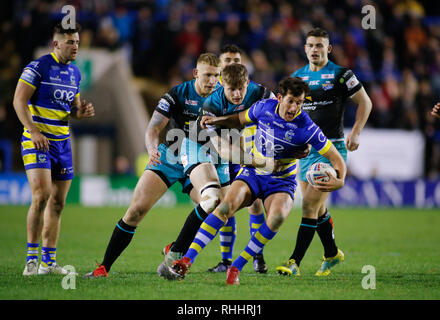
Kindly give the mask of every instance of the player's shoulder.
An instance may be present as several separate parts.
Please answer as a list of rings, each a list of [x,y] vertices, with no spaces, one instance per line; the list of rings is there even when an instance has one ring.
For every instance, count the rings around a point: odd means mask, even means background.
[[[350,69],[346,67],[338,65],[335,63],[331,61],[329,61],[326,67],[329,71],[333,72],[336,76],[337,77],[345,77],[353,75],[353,71]]]
[[[275,99],[267,98],[269,99],[263,99],[256,102],[253,107],[254,107],[254,110],[256,110],[260,112],[269,113],[275,113],[276,108],[279,100]]]
[[[309,70],[309,66],[308,64],[299,69],[295,71],[291,74],[291,77],[301,77],[306,74],[307,74]]]
[[[53,56],[52,58],[51,54],[48,54],[41,56],[38,58],[34,60],[33,60],[26,65],[25,69],[32,69],[38,72],[42,72],[50,66],[52,61],[54,61]]]
[[[195,91],[194,82],[195,81],[194,79],[192,80],[186,81],[172,87],[169,92],[177,95],[181,95],[186,93],[192,90],[193,88]]]

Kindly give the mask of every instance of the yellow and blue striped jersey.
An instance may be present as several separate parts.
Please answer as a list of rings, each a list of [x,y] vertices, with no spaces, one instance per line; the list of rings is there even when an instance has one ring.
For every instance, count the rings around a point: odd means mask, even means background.
[[[28,103],[29,108],[34,122],[38,129],[50,140],[64,140],[70,137],[68,122],[72,104],[76,96],[79,95],[79,89],[81,77],[78,67],[71,63],[67,64],[60,63],[54,53],[50,53],[28,64],[24,69],[19,80],[34,88],[35,90]],[[24,136],[30,138],[30,132],[24,127]]]
[[[280,117],[278,111],[278,100],[274,99],[265,99],[253,104],[246,112],[246,118],[248,122],[256,123],[257,127],[252,150],[252,154],[258,158],[273,158],[280,161],[285,164],[279,172],[269,174],[276,178],[284,178],[295,175],[297,171],[297,159],[292,157],[292,153],[297,150],[303,150],[306,144],[310,144],[322,155],[326,153],[330,148],[332,144],[323,133],[319,127],[315,124],[305,112],[300,111],[292,121],[287,121]],[[268,173],[260,169],[256,169],[257,174],[267,175]]]

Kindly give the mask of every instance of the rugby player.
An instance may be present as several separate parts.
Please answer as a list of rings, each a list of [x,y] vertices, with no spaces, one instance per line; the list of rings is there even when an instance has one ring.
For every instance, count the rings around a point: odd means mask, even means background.
[[[32,194],[32,199],[27,216],[27,262],[22,275],[66,274],[69,272],[56,263],[56,249],[60,231],[61,215],[74,174],[73,170],[71,145],[69,127],[69,119],[89,118],[94,116],[94,108],[92,104],[80,99],[79,91],[81,78],[80,70],[72,63],[77,57],[79,46],[79,35],[80,27],[78,23],[75,29],[65,29],[58,23],[54,29],[52,38],[53,52],[29,63],[25,68],[18,81],[13,101],[13,105],[18,117],[24,128],[21,140],[21,151],[24,165]],[[42,238],[41,264],[38,266],[40,238]]]
[[[308,33],[306,37],[305,51],[309,62],[306,66],[293,73],[292,76],[297,76],[303,79],[310,86],[310,94],[306,96],[303,106],[303,109],[320,128],[326,136],[330,139],[345,161],[347,157],[347,151],[354,151],[358,149],[360,141],[360,134],[371,112],[372,104],[365,90],[351,70],[337,65],[330,61],[328,55],[332,49],[327,31],[316,27]],[[278,272],[285,275],[299,275],[299,265],[314,236],[316,230],[324,247],[324,257],[320,269],[316,272],[316,276],[326,276],[330,274],[330,269],[344,260],[344,254],[336,245],[334,237],[333,221],[325,203],[329,195],[329,190],[323,187],[315,188],[307,183],[306,174],[309,167],[317,162],[330,162],[312,147],[310,154],[299,162],[300,170],[299,178],[303,198],[302,205],[302,220],[298,231],[295,249],[286,263],[276,268]],[[343,121],[345,103],[349,97],[357,105],[356,120],[344,143]]]
[[[204,207],[205,202],[200,197],[200,189],[198,185],[193,186],[185,175],[179,158],[171,148],[175,144],[180,145],[182,140],[162,142],[161,132],[173,129],[182,129],[186,136],[189,131],[189,123],[197,119],[204,101],[214,90],[220,75],[220,62],[218,57],[211,53],[204,53],[199,56],[196,67],[193,72],[195,79],[183,83],[174,87],[160,99],[150,120],[146,134],[146,144],[149,157],[149,161],[144,172],[136,185],[131,203],[125,214],[116,225],[107,247],[103,260],[94,271],[86,274],[87,278],[107,277],[111,266],[130,243],[138,225],[153,206],[158,201],[171,185],[178,181],[182,184],[182,191],[189,194],[192,200],[198,205],[188,217],[186,223],[198,227],[205,217],[201,209],[197,210],[200,206]],[[160,265],[157,273],[162,274],[160,269],[166,266]],[[186,245],[182,243],[183,249],[187,248],[190,243]]]
[[[276,99],[266,99],[259,101],[246,110],[228,116],[210,117],[203,117],[201,123],[202,127],[217,125],[231,127],[238,127],[252,123],[257,123],[254,146],[252,150],[253,156],[267,162],[275,160],[283,164],[275,170],[260,169],[245,165],[241,168],[222,202],[203,222],[190,248],[183,258],[174,262],[170,269],[176,278],[183,278],[202,249],[215,237],[219,230],[238,210],[250,204],[257,198],[262,199],[267,215],[267,219],[254,234],[244,250],[227,271],[227,284],[239,284],[239,274],[247,262],[260,251],[276,234],[284,221],[292,210],[296,185],[297,159],[291,156],[299,149],[303,149],[306,144],[311,144],[317,151],[331,162],[338,176],[331,176],[328,182],[318,183],[319,187],[328,190],[336,190],[343,186],[346,173],[346,167],[341,155],[307,114],[301,111],[301,106],[308,91],[308,85],[299,78],[288,77],[280,81]]]

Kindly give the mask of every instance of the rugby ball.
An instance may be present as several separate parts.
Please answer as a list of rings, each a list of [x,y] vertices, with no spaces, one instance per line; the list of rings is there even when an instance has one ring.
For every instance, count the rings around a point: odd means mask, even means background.
[[[315,186],[317,181],[318,182],[325,182],[329,181],[329,174],[333,175],[335,177],[337,176],[336,172],[331,165],[326,163],[320,162],[316,163],[315,163],[311,166],[309,168],[306,173],[306,177],[308,182],[312,185]]]

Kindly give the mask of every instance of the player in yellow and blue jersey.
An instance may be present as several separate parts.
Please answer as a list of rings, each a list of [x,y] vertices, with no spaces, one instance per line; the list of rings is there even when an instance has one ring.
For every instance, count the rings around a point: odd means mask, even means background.
[[[297,159],[291,156],[298,150],[302,150],[306,144],[311,144],[318,152],[329,160],[337,173],[337,177],[331,176],[328,182],[318,183],[319,187],[328,190],[335,190],[341,188],[344,184],[346,168],[343,158],[317,125],[310,118],[307,114],[301,111],[301,106],[304,101],[308,88],[307,84],[299,78],[288,77],[280,81],[276,99],[267,99],[257,102],[247,110],[227,116],[213,117],[204,117],[201,122],[202,127],[219,125],[231,127],[238,127],[251,123],[256,123],[257,127],[252,155],[259,160],[251,163],[263,163],[267,165],[262,169],[246,165],[242,167],[223,200],[212,214],[208,216],[202,224],[190,248],[183,258],[175,261],[170,269],[176,278],[183,278],[199,253],[216,235],[221,227],[239,210],[252,202],[257,198],[262,199],[267,213],[267,219],[254,234],[244,250],[228,270],[226,284],[239,284],[239,274],[246,263],[261,250],[273,238],[292,209],[296,184]]]
[[[50,273],[65,274],[68,272],[56,263],[56,250],[60,229],[60,217],[73,177],[72,155],[68,122],[70,118],[88,118],[94,116],[94,109],[92,104],[81,101],[79,92],[81,76],[77,67],[72,63],[76,58],[79,45],[79,25],[74,29],[65,29],[59,24],[54,28],[53,39],[54,51],[28,64],[21,75],[16,88],[13,104],[19,119],[24,127],[21,143],[22,158],[32,193],[32,202],[29,209],[27,219],[27,261],[23,275],[46,274]],[[42,254],[40,266],[38,268],[38,256],[40,237],[42,237]]]
[[[193,185],[185,174],[179,157],[175,155],[175,146],[179,147],[183,138],[189,134],[189,124],[198,118],[204,101],[213,92],[220,75],[220,62],[218,57],[210,52],[199,55],[194,73],[194,79],[175,86],[165,94],[160,99],[150,120],[146,134],[146,144],[149,157],[149,161],[144,172],[137,183],[130,206],[115,226],[102,261],[94,271],[88,273],[84,276],[88,278],[106,277],[113,264],[130,243],[139,224],[156,202],[160,199],[170,186],[177,182],[181,183],[183,192],[189,194],[191,198],[197,205],[189,215],[176,241],[168,246],[164,261],[157,267],[159,276],[167,277],[168,271],[167,262],[170,256],[176,258],[187,250],[201,223],[207,215],[204,211],[205,207],[200,195],[202,192],[198,185]],[[165,131],[177,133],[172,140],[164,139],[160,134]],[[172,247],[174,255],[168,253]]]
[[[307,96],[303,105],[303,109],[322,130],[325,135],[329,138],[346,161],[347,157],[347,151],[355,151],[358,147],[360,134],[367,120],[371,110],[372,104],[364,88],[350,69],[337,65],[327,58],[331,50],[328,33],[324,29],[316,28],[307,33],[305,48],[309,64],[293,73],[292,76],[297,76],[303,79],[310,86],[310,92]],[[329,274],[332,267],[344,260],[344,254],[336,245],[334,236],[333,221],[325,203],[329,193],[324,190],[318,190],[307,183],[306,174],[308,168],[317,162],[329,162],[313,148],[307,158],[299,160],[300,171],[299,178],[303,197],[302,208],[303,217],[298,232],[295,248],[291,256],[284,265],[277,267],[278,272],[285,275],[298,275],[300,263],[316,232],[318,233],[324,248],[324,258],[320,269],[316,272],[316,276],[325,276]],[[358,105],[355,122],[344,143],[343,119],[345,104],[348,98]]]

